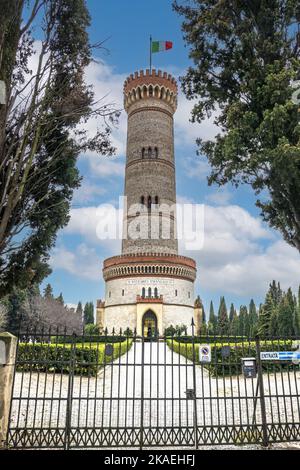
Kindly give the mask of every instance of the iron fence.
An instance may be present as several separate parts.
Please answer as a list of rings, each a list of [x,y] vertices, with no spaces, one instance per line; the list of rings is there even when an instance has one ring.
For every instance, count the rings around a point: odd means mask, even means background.
[[[155,337],[151,339],[135,335],[124,335],[120,332],[98,337],[53,334],[49,332],[28,332],[19,336],[7,444],[9,448],[101,448],[190,447],[197,448],[202,445],[257,444],[267,445],[276,442],[300,440],[300,376],[299,361],[293,351],[299,350],[300,338],[239,339],[230,337]],[[260,359],[265,351],[281,352],[290,351],[290,359]],[[208,356],[205,363],[199,360],[205,345]],[[242,367],[249,362],[254,366],[246,369]]]

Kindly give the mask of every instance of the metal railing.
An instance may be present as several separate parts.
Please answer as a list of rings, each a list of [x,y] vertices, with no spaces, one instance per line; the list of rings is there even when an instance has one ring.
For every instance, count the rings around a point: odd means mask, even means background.
[[[300,338],[240,339],[226,336],[222,337],[179,336],[155,337],[153,342],[134,334],[125,336],[122,331],[95,337],[90,337],[35,331],[19,335],[7,444],[8,448],[58,448],[169,447],[184,446],[196,448],[203,445],[246,444],[262,444],[266,447],[269,443],[300,440],[300,371],[297,353]],[[290,351],[290,359],[264,359],[262,353],[267,351],[282,353]],[[202,352],[209,354],[203,361]]]

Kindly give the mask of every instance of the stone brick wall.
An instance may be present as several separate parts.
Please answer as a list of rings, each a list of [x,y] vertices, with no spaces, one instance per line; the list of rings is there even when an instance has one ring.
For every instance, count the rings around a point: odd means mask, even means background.
[[[142,295],[142,289],[145,288],[146,296],[148,296],[148,289],[151,288],[152,295],[154,295],[154,289],[157,288],[158,296],[163,295],[163,303],[169,303],[175,305],[185,305],[193,307],[194,305],[194,283],[191,281],[183,279],[170,277],[161,277],[157,276],[151,277],[145,276],[143,277],[129,277],[117,279],[113,279],[106,282],[105,293],[105,304],[106,308],[109,306],[135,303],[138,295]]]
[[[175,207],[176,200],[173,117],[176,107],[174,100],[177,96],[177,88],[176,83],[172,77],[157,76],[155,72],[143,83],[144,75],[139,75],[126,81],[124,90],[126,102],[126,94],[139,87],[153,87],[152,91],[145,92],[131,102],[127,102],[126,107],[128,113],[127,158],[125,181],[125,196],[127,196],[127,209],[132,211],[124,215],[127,221],[122,248],[122,254],[141,252],[177,253],[178,247],[176,225],[176,213],[158,210],[155,217],[149,215],[148,201],[150,196],[153,204],[158,200],[158,206]],[[138,239],[132,235],[134,227],[140,227],[141,232],[148,228],[146,236],[142,236]],[[162,93],[155,95],[155,87],[165,87],[169,85],[169,95]],[[162,227],[166,219],[165,228],[170,224],[171,229],[168,238],[162,234]],[[150,238],[151,223],[158,225],[157,236]],[[139,208],[135,207],[141,204],[143,196],[145,204]],[[139,217],[140,221],[134,221],[135,217]],[[151,149],[151,158],[147,153]],[[144,214],[143,219],[140,214]],[[172,92],[172,101],[170,97]]]

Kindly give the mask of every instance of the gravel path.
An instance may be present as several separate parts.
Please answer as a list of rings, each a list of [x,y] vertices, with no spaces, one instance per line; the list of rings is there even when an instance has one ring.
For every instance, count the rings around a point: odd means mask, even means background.
[[[136,341],[128,353],[100,372],[96,378],[74,377],[72,397],[71,428],[107,428],[126,429],[143,427],[148,430],[154,428],[193,429],[194,421],[194,403],[192,399],[186,400],[186,391],[193,388],[193,364],[168,348],[165,343],[144,343],[144,358],[142,362],[142,344]],[[260,401],[256,399],[256,380],[244,379],[241,375],[223,378],[212,378],[202,366],[196,366],[197,426],[213,426],[261,423]],[[61,374],[16,373],[14,396],[21,398],[13,401],[11,420],[11,428],[59,428],[63,430],[66,426],[69,377]],[[264,383],[267,423],[292,423],[300,423],[300,375],[299,370],[296,374],[288,373],[264,375]],[[300,434],[300,425],[298,424],[298,437]],[[142,378],[145,385],[142,389]],[[161,435],[164,443],[165,437]]]

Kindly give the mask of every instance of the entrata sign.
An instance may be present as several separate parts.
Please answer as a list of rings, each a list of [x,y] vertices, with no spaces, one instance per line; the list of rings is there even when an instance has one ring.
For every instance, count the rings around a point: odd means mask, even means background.
[[[270,360],[268,361],[277,360],[281,361],[288,360],[296,360],[300,359],[300,352],[286,351],[274,351],[272,352],[261,352],[260,356],[261,360]]]
[[[200,345],[199,352],[199,361],[202,362],[210,363],[211,361],[211,346],[208,344],[203,344],[205,345]]]

